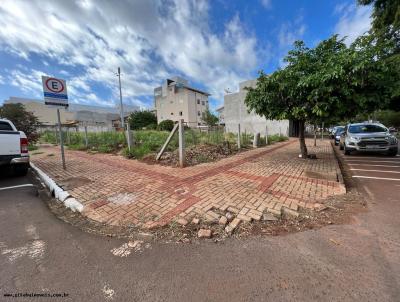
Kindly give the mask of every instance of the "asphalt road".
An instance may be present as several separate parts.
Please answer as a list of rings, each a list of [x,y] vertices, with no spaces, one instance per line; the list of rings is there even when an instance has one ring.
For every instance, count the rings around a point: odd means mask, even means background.
[[[386,186],[379,185],[368,188],[373,199],[368,212],[355,217],[351,224],[329,226],[318,230],[277,237],[258,237],[245,240],[229,240],[218,244],[207,242],[196,244],[128,244],[127,240],[101,237],[85,233],[55,218],[49,211],[44,202],[37,197],[35,188],[25,187],[0,190],[0,301],[16,301],[11,297],[5,297],[4,294],[28,293],[47,294],[68,294],[68,297],[53,298],[60,301],[400,301],[400,239],[399,198],[400,188],[391,183]],[[0,179],[0,188],[30,183],[29,178],[4,178]],[[54,300],[47,298],[26,298],[25,301]]]

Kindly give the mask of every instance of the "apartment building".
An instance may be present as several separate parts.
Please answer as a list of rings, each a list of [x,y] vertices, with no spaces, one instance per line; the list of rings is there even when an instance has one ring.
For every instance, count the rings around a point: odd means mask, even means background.
[[[182,118],[187,126],[191,127],[198,127],[206,124],[202,120],[202,115],[208,108],[208,101],[209,93],[199,90],[189,86],[188,81],[179,77],[174,77],[174,78],[166,80],[163,85],[154,89],[154,106],[156,110],[158,123],[164,120],[172,120],[177,123]]]

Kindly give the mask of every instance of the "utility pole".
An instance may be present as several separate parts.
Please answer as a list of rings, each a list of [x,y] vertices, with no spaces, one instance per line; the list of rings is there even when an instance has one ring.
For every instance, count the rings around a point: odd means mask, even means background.
[[[121,81],[121,76],[120,67],[118,67],[118,72],[117,74],[119,79],[119,83],[120,99],[120,111],[121,125],[124,131],[125,131],[125,129],[124,115],[123,108],[122,96]]]

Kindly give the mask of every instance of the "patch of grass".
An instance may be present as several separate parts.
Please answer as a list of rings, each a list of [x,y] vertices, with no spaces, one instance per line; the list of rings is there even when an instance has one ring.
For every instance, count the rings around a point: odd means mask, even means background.
[[[286,136],[281,135],[277,134],[273,135],[268,136],[268,144],[272,144],[276,142],[280,142],[288,140],[288,137]]]
[[[94,133],[88,133],[88,147],[86,147],[85,133],[76,132],[71,130],[68,132],[63,132],[64,144],[69,148],[75,150],[87,150],[90,152],[113,153],[122,150],[122,154],[129,158],[142,159],[146,154],[155,153],[159,151],[169,135],[169,131],[147,130],[138,130],[133,132],[134,142],[135,144],[130,152],[127,151],[127,146],[125,136],[123,132],[118,132],[114,131]],[[197,129],[186,128],[184,133],[185,137],[185,143],[186,147],[201,145],[225,145],[236,146],[237,135],[232,133],[225,133],[222,128],[216,128],[209,131],[201,131]],[[57,143],[56,131],[45,131],[41,136],[40,141],[54,144]],[[248,133],[241,133],[241,140],[242,148],[252,144],[253,135]],[[177,132],[172,138],[165,151],[175,151],[178,147],[178,136]],[[272,142],[277,141],[281,141],[283,138],[272,136],[268,139]],[[199,161],[203,161],[204,159],[199,158]]]

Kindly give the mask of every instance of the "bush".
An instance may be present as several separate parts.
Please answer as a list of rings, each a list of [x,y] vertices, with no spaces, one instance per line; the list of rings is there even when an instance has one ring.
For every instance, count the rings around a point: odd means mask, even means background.
[[[4,104],[0,109],[0,117],[9,119],[14,124],[18,131],[23,131],[26,135],[30,143],[34,143],[38,140],[39,136],[37,132],[37,128],[41,125],[38,118],[31,112],[27,111],[24,105],[20,103],[14,104]]]
[[[130,128],[134,130],[141,129],[142,129],[151,125],[157,124],[157,118],[155,114],[153,112],[149,111],[137,111],[130,114],[129,119]]]
[[[157,127],[158,130],[163,131],[172,131],[172,130],[174,126],[174,122],[171,120],[165,120],[161,122],[160,122]]]
[[[150,124],[145,127],[146,130],[156,130],[157,129],[157,125],[155,122],[154,124]]]

